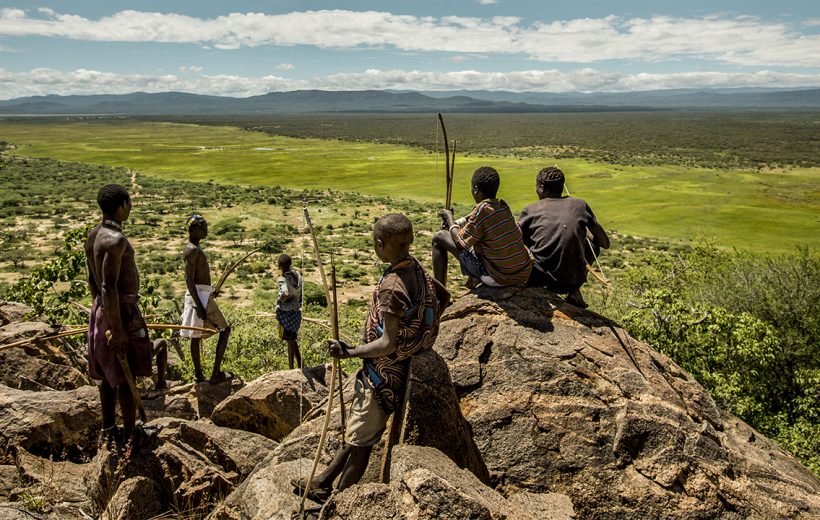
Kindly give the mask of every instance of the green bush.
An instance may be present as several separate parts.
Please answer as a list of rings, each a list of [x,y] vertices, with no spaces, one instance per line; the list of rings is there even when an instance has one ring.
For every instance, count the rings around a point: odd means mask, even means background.
[[[323,288],[314,282],[306,281],[305,280],[303,288],[303,305],[317,305],[323,307],[327,307],[327,300]]]
[[[590,294],[597,310],[623,322],[633,335],[668,355],[703,385],[722,408],[738,416],[789,450],[815,473],[820,475],[820,345],[817,340],[820,335],[820,254],[805,248],[794,254],[765,257],[739,252],[725,252],[705,244],[699,244],[676,254],[657,253],[640,259],[637,267],[616,280],[612,292]]]

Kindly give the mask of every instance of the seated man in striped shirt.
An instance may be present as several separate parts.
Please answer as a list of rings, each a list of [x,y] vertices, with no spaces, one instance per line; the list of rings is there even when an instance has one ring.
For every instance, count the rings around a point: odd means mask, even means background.
[[[510,286],[526,284],[532,268],[532,259],[523,241],[522,234],[507,203],[496,197],[500,182],[499,174],[494,168],[485,166],[477,169],[472,176],[472,195],[477,204],[469,215],[463,227],[455,223],[451,209],[442,210],[441,215],[446,227],[435,234],[432,243],[433,269],[435,279],[443,283],[446,276],[449,252],[459,259],[462,273],[473,279],[467,283],[471,287],[481,283],[490,286]]]

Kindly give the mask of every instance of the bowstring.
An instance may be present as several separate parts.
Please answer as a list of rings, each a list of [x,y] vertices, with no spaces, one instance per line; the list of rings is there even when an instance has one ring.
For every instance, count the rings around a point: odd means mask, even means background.
[[[590,250],[593,256],[596,265],[601,273],[606,280],[610,279],[606,275],[595,252],[594,247],[592,243],[589,238],[585,236],[585,238],[590,247]],[[570,192],[567,185],[565,180],[564,189],[568,196],[572,197],[571,196]]]

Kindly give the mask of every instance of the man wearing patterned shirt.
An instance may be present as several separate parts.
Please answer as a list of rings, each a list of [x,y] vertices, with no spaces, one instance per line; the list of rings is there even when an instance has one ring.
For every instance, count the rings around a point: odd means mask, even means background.
[[[434,277],[441,282],[445,280],[449,253],[459,259],[462,272],[473,280],[470,286],[480,283],[491,286],[509,286],[522,285],[527,282],[532,266],[532,258],[524,244],[521,232],[506,202],[496,197],[500,182],[499,173],[493,168],[484,166],[477,169],[472,176],[472,195],[477,204],[467,218],[464,227],[459,227],[454,220],[452,210],[448,209],[442,210],[441,215],[447,229],[435,233],[432,244]]]

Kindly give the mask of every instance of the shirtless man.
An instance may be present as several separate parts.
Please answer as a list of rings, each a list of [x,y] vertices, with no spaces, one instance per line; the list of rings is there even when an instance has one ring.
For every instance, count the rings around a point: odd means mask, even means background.
[[[132,206],[129,194],[122,186],[111,184],[99,189],[97,200],[103,215],[102,223],[91,230],[85,246],[89,287],[93,300],[88,337],[88,352],[89,372],[92,379],[98,380],[102,413],[102,433],[105,440],[128,441],[135,432],[136,404],[117,356],[124,354],[133,376],[151,376],[151,344],[145,322],[137,306],[139,285],[139,276],[134,257],[134,250],[122,231],[122,224],[129,216]],[[116,403],[119,399],[123,425],[122,437],[116,436]]]
[[[228,341],[231,329],[222,313],[215,302],[208,260],[200,245],[201,240],[208,236],[208,226],[206,220],[200,215],[193,215],[185,222],[189,233],[189,242],[186,246],[183,255],[185,266],[187,292],[185,296],[182,318],[182,325],[200,327],[207,326],[217,328],[219,335],[213,369],[210,379],[210,384],[217,384],[233,377],[229,374],[221,371],[221,365]],[[205,378],[201,369],[200,348],[202,339],[210,337],[212,333],[190,330],[182,330],[179,336],[191,338],[191,355],[195,370],[196,382],[203,382]]]

